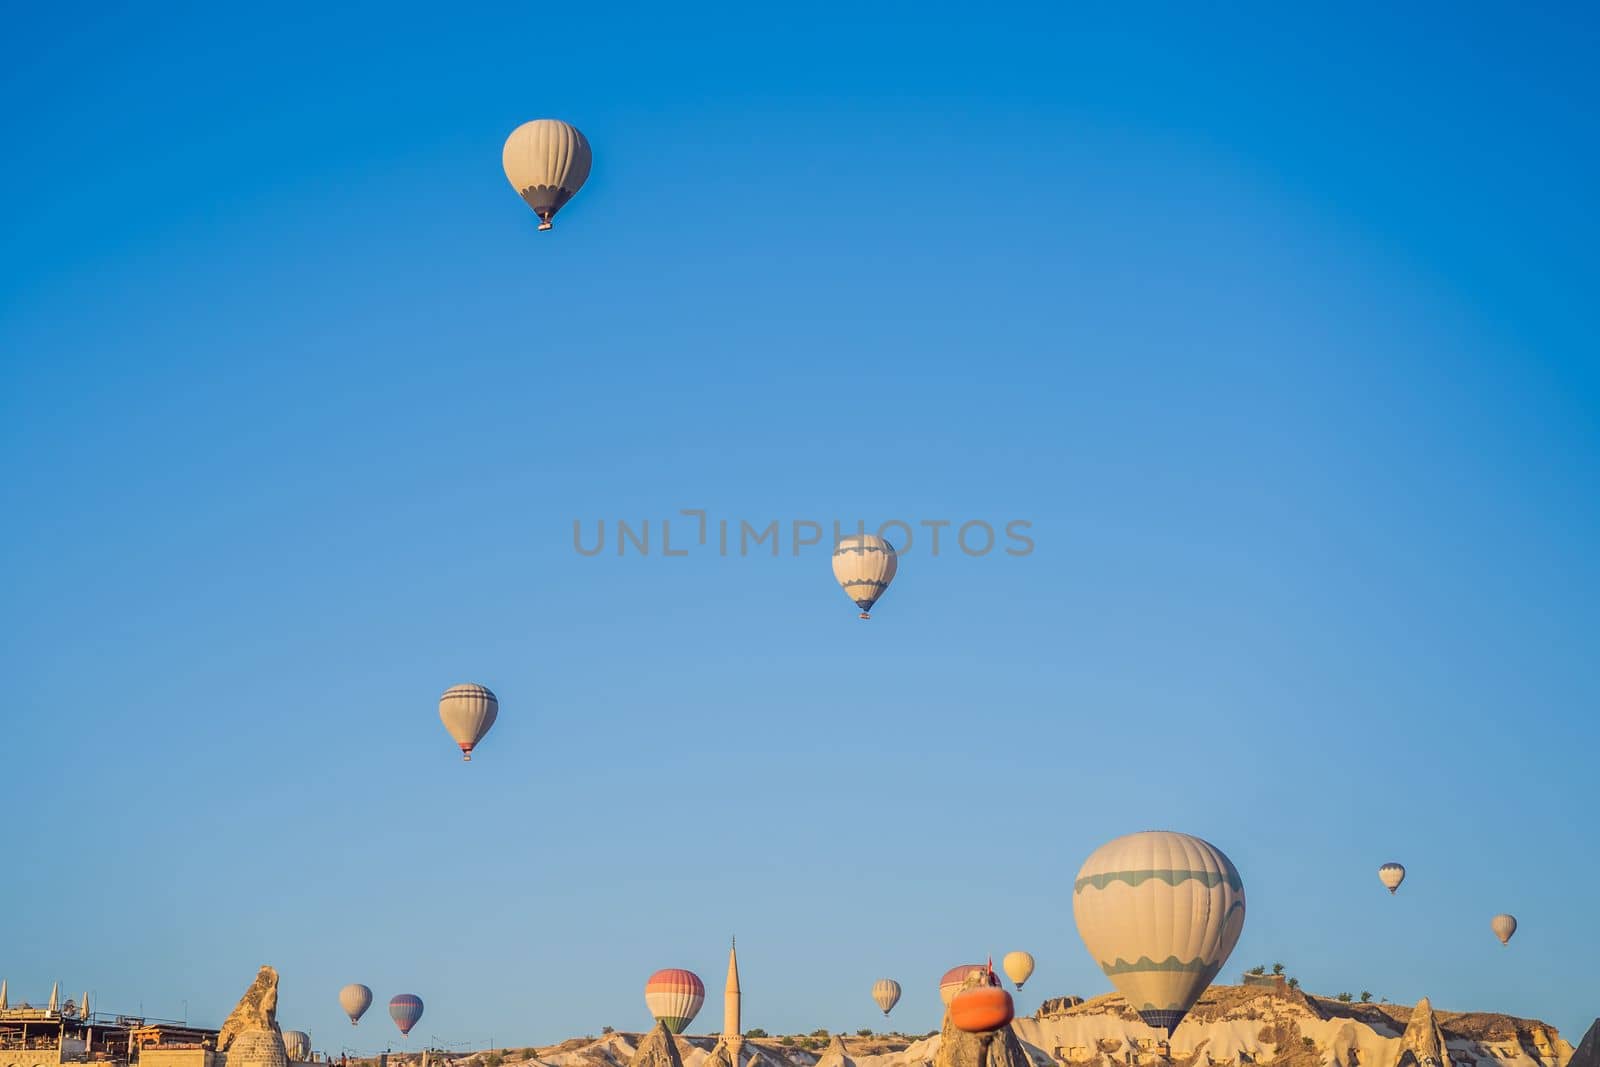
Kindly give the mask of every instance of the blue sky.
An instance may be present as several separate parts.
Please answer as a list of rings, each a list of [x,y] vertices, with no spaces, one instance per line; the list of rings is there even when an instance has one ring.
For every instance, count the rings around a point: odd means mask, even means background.
[[[780,1030],[876,1026],[870,982],[891,975],[908,987],[894,1022],[931,1030],[947,966],[1022,945],[1040,960],[1021,1002],[1108,989],[1072,928],[1070,879],[1100,842],[1155,825],[1204,835],[1235,859],[1250,903],[1230,972],[1279,959],[1310,988],[1544,1017],[1575,1038],[1593,1015],[1593,768],[1600,620],[1593,14],[1481,6],[1101,10],[949,7],[453,8],[387,4],[221,11],[209,6],[18,12],[0,49],[7,165],[0,174],[0,666],[9,682],[3,803],[25,861],[0,882],[5,974],[15,998],[89,986],[105,1009],[219,1021],[263,961],[283,971],[282,1020],[331,1050],[396,1045],[381,1003],[406,990],[428,1003],[413,1041],[529,1043],[646,1023],[641,984],[656,966],[690,966],[718,986],[730,932],[740,936],[747,1024]],[[1029,521],[1029,556],[908,553],[872,624],[858,623],[818,548],[768,557],[576,555],[572,524],[668,519],[687,507],[736,522]],[[540,115],[577,123],[595,146],[594,177],[545,235],[499,170],[504,135]],[[499,692],[503,716],[470,767],[456,760],[434,712],[440,690],[473,679]],[[343,982],[367,981],[381,1002],[353,1032],[334,1001]],[[1412,873],[1392,900],[1374,875],[1392,857]],[[1506,950],[1487,930],[1501,909],[1523,921]]]

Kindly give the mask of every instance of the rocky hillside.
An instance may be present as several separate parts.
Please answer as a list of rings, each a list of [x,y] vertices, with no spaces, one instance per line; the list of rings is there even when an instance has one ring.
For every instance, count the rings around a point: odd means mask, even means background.
[[[1115,993],[1085,1001],[1068,997],[1047,1001],[1035,1015],[1017,1019],[1011,1027],[1022,1054],[1036,1067],[1239,1067],[1256,1064],[1278,1067],[1572,1067],[1573,1047],[1545,1022],[1494,1014],[1435,1011],[1426,999],[1415,1006],[1343,1003],[1283,988],[1216,986],[1205,995],[1170,1041],[1151,1029]],[[852,1036],[746,1039],[740,1067],[940,1067],[940,1035],[924,1037]],[[504,1067],[629,1067],[645,1035],[614,1033],[594,1039],[578,1039],[505,1057]],[[715,1067],[716,1037],[681,1037],[673,1040],[682,1067]],[[459,1063],[457,1067],[493,1067],[480,1055]]]

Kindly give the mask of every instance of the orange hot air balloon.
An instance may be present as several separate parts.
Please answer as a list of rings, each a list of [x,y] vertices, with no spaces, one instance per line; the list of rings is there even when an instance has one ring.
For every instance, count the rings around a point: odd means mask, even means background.
[[[950,1004],[949,1011],[951,1021],[957,1028],[969,1033],[986,1033],[995,1031],[1008,1024],[1014,1017],[1014,1007],[1012,997],[1001,987],[990,985],[981,985],[965,989],[955,995]]]

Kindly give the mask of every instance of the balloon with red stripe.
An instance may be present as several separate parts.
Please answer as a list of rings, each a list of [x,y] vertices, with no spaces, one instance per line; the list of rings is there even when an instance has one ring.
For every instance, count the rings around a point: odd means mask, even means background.
[[[423,1001],[414,994],[401,994],[392,998],[389,1004],[389,1013],[403,1035],[408,1036],[411,1030],[422,1016],[424,1008]]]
[[[685,969],[671,968],[657,971],[648,978],[645,989],[645,1000],[651,1015],[666,1026],[672,1034],[681,1034],[694,1019],[704,1002],[705,989],[700,977]]]

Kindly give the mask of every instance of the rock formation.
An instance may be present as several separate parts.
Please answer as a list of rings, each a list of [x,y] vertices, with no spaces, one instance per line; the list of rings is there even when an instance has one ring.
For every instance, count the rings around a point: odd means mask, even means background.
[[[1597,1018],[1582,1038],[1566,1067],[1600,1067],[1600,1018]]]
[[[289,1062],[284,1041],[276,1020],[276,1009],[278,997],[278,974],[269,966],[263,966],[249,988],[226,1020],[217,1038],[217,1051],[227,1053],[228,1067],[288,1067]]]
[[[1396,1067],[1452,1067],[1445,1040],[1428,998],[1424,997],[1418,1003],[1411,1016],[1401,1040],[1401,1045]]]
[[[629,1067],[685,1067],[672,1034],[667,1029],[664,1023],[658,1021],[656,1026],[641,1042],[629,1063]]]
[[[1033,1067],[1032,1061],[1009,1025],[992,1034],[979,1034],[962,1031],[954,1025],[947,1010],[944,1016],[934,1067]],[[982,980],[970,974],[962,990],[978,985]]]
[[[850,1056],[839,1034],[834,1034],[827,1049],[819,1059],[814,1067],[855,1067],[855,1062]]]

